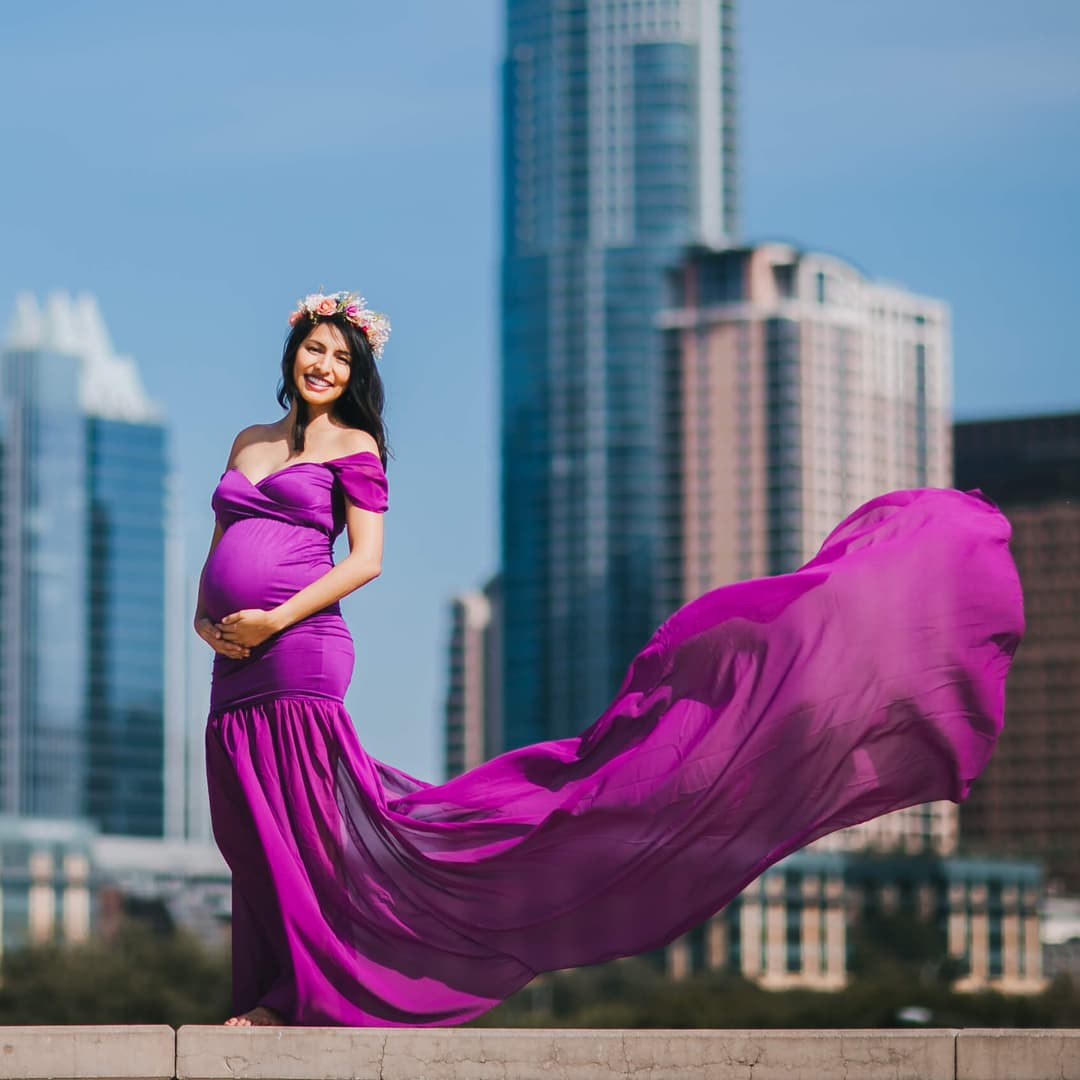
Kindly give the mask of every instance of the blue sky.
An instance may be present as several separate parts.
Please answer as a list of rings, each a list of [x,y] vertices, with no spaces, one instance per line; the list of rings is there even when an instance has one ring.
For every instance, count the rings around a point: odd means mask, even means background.
[[[440,725],[448,596],[484,581],[497,564],[497,91],[501,6],[496,0],[368,0],[319,9],[275,2],[76,3],[0,6],[0,136],[6,149],[0,201],[0,313],[7,314],[19,289],[91,291],[98,297],[118,350],[136,357],[148,389],[167,409],[183,502],[188,566],[197,574],[213,526],[208,499],[238,428],[276,418],[275,377],[287,314],[298,296],[318,287],[358,289],[395,324],[383,362],[392,459],[383,575],[345,603],[359,658],[348,704],[368,751],[428,779],[440,778]],[[956,414],[970,417],[1080,408],[1080,365],[1075,338],[1080,211],[1080,5],[1073,0],[983,1],[745,0],[741,10],[744,235],[842,254],[872,275],[945,299],[953,308]]]

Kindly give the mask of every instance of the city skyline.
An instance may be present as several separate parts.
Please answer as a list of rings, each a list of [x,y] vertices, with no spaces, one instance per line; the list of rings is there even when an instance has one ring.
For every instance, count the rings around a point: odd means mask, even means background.
[[[207,502],[236,429],[278,415],[272,399],[286,315],[297,295],[317,286],[359,288],[395,321],[385,363],[392,447],[391,502],[383,576],[346,605],[359,659],[348,704],[370,752],[426,777],[438,775],[446,597],[487,577],[497,567],[497,489],[495,344],[496,126],[499,5],[487,0],[454,10],[424,2],[364,6],[352,35],[336,35],[314,68],[285,5],[147,10],[125,3],[98,10],[5,10],[0,71],[10,99],[35,103],[0,120],[17,157],[0,208],[7,259],[0,262],[0,306],[7,315],[18,291],[88,290],[98,294],[120,348],[139,357],[149,392],[168,407],[181,477],[189,576],[201,564],[213,525]],[[1080,112],[1080,81],[1071,62],[1080,41],[1080,12],[1064,3],[1035,3],[1019,25],[1012,5],[984,4],[978,23],[926,3],[846,14],[845,5],[760,1],[745,10],[739,35],[744,84],[744,236],[839,253],[874,277],[945,299],[954,311],[957,416],[1066,411],[1080,404],[1080,371],[1059,320],[1073,292],[1066,255],[1075,246],[1080,150],[1064,134]]]

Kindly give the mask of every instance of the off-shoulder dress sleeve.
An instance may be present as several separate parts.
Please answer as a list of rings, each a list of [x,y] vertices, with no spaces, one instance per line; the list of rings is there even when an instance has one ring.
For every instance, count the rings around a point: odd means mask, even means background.
[[[343,491],[354,504],[364,509],[380,513],[388,510],[388,488],[387,479],[380,460],[376,455],[365,452],[326,463]]]

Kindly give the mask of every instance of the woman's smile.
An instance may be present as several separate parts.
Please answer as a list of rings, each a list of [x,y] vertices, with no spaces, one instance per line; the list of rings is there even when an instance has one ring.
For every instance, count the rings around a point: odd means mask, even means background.
[[[314,392],[321,392],[333,388],[333,384],[325,377],[311,373],[306,373],[303,377],[308,389]]]

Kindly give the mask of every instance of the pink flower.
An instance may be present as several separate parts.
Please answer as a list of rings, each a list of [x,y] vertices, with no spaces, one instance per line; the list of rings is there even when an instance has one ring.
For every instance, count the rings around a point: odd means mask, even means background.
[[[345,307],[344,312],[345,316],[352,321],[355,321],[358,317],[360,313],[360,308],[354,304],[350,304]]]
[[[316,310],[316,314],[323,316],[329,316],[334,314],[338,303],[332,298],[324,296],[318,304]]]
[[[288,320],[289,326],[295,326],[303,316],[304,312],[298,310],[291,313]]]

